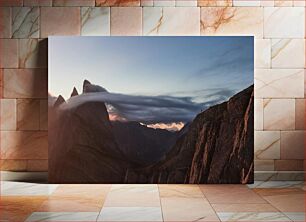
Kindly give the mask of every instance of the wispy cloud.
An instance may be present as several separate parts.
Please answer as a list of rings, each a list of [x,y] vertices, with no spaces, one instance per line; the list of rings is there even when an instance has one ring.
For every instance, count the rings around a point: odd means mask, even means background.
[[[183,97],[166,95],[154,96],[143,96],[127,95],[107,92],[87,93],[70,98],[67,102],[61,105],[60,109],[67,109],[72,108],[86,102],[100,101],[109,104],[108,110],[111,116],[115,119],[124,119],[130,121],[137,121],[146,124],[154,124],[161,123],[168,124],[182,122],[189,122],[200,112],[215,104],[219,103],[223,101],[233,94],[233,91],[225,89],[209,93],[206,102],[196,102],[196,98],[191,96],[181,96]]]
[[[218,55],[212,55],[207,63],[204,62],[202,67],[193,73],[188,77],[193,78],[197,78],[201,77],[210,78],[223,78],[229,75],[232,79],[235,73],[240,75],[253,69],[253,55],[249,45],[243,46],[241,45],[237,46],[232,46],[232,47],[226,51],[221,53]]]

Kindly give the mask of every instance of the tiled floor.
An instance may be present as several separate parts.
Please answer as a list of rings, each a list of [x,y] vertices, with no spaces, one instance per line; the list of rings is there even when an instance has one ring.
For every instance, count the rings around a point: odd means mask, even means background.
[[[253,185],[248,186],[244,185],[99,185],[81,185],[77,184],[71,185],[39,184],[1,181],[0,221],[130,221],[158,221],[177,222],[182,221],[186,222],[197,221],[247,221],[251,222],[260,221],[305,221],[305,189],[302,182],[257,182]]]

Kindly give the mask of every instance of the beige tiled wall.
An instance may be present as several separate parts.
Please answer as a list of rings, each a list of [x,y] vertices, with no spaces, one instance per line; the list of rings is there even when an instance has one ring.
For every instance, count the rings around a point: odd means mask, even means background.
[[[255,43],[255,171],[303,171],[304,157],[305,89],[305,0],[153,0],[0,0],[0,64],[1,162],[1,170],[24,171],[47,171],[47,134],[47,43],[45,39],[50,35],[74,35],[78,36],[103,35],[255,35]]]

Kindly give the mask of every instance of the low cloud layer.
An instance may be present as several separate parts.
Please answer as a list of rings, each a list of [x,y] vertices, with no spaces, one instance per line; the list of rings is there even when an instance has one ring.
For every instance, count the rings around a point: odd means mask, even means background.
[[[159,123],[146,125],[148,127],[156,129],[165,129],[171,131],[177,131],[181,130],[184,126],[185,124],[183,122],[179,122],[177,123],[166,123],[168,124],[163,123]]]
[[[214,90],[205,102],[195,102],[196,98],[189,96],[163,96],[165,95],[157,96],[144,96],[128,95],[106,92],[86,93],[71,98],[65,103],[60,106],[61,109],[68,109],[86,102],[93,101],[101,101],[107,103],[110,116],[113,120],[122,120],[135,121],[147,124],[158,124],[162,123],[167,124],[183,122],[184,123],[192,121],[195,116],[202,111],[205,110],[212,105],[219,103],[225,100],[229,97],[234,94],[233,91],[225,90]]]

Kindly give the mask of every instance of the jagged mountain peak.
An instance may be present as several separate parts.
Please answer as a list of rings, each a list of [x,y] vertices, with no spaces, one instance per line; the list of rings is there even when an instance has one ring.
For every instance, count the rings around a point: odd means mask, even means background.
[[[54,104],[54,107],[58,107],[59,106],[63,103],[65,103],[65,99],[60,95],[59,95]]]
[[[108,91],[104,88],[98,85],[92,84],[91,83],[91,82],[85,79],[83,83],[83,93],[101,92],[106,92]]]
[[[74,86],[72,93],[71,92],[71,97],[79,95],[77,90]]]

